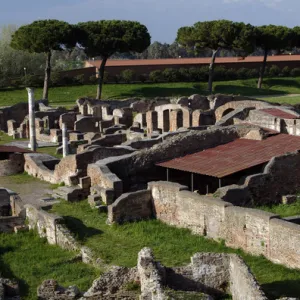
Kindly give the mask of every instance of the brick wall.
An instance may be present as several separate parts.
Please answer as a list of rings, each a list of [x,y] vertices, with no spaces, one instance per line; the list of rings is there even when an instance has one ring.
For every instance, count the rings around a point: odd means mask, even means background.
[[[298,250],[300,247],[300,225],[294,224],[282,219],[277,215],[265,212],[260,210],[234,206],[219,199],[200,195],[187,191],[187,187],[181,186],[175,183],[159,182],[149,183],[149,188],[152,193],[152,197],[154,212],[156,218],[168,224],[183,228],[190,228],[192,232],[212,238],[217,240],[221,239],[225,240],[226,245],[235,248],[239,248],[249,253],[256,255],[263,255],[267,258],[276,263],[280,263],[292,268],[299,268],[300,264],[300,254]]]

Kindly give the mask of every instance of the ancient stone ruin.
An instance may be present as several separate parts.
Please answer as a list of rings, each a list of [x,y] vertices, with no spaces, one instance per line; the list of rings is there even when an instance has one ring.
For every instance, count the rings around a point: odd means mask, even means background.
[[[223,240],[227,246],[243,249],[247,253],[264,256],[273,262],[282,264],[291,268],[300,268],[299,239],[300,229],[299,218],[285,218],[258,210],[257,206],[294,202],[300,187],[300,115],[296,108],[271,104],[265,101],[239,96],[217,95],[206,96],[194,95],[177,99],[169,98],[115,100],[100,101],[86,98],[78,99],[74,109],[54,108],[41,101],[33,103],[33,94],[30,90],[32,112],[24,103],[0,110],[0,129],[16,139],[12,144],[0,146],[0,177],[24,172],[49,183],[61,185],[53,193],[52,198],[74,202],[87,199],[93,209],[108,212],[107,224],[130,222],[152,218],[177,227],[190,229],[193,233],[217,240]],[[141,288],[141,299],[172,299],[174,292],[203,293],[203,299],[209,299],[231,293],[233,299],[266,299],[251,273],[237,255],[197,253],[191,258],[191,265],[173,268],[164,267],[154,260],[151,249],[144,249],[140,252],[137,268],[130,269],[115,267],[93,283],[93,287],[84,294],[74,287],[63,288],[54,280],[45,281],[38,290],[38,299],[136,299],[122,287],[130,282],[138,282]],[[65,226],[63,218],[49,214],[40,208],[29,205],[5,188],[0,188],[0,232],[18,231],[25,227],[25,217],[29,229],[34,229],[51,244],[79,252],[84,262],[101,265],[101,259],[79,244]],[[45,145],[56,147],[57,154],[62,154],[62,159],[38,151]],[[28,139],[31,140],[32,151],[28,150]]]

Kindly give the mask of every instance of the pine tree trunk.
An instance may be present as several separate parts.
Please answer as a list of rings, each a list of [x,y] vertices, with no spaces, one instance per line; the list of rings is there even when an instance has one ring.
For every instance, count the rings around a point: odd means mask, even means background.
[[[219,47],[217,50],[213,50],[213,52],[210,65],[209,66],[209,75],[208,88],[209,94],[212,94],[213,84],[214,67],[215,63],[216,56],[219,51]]]
[[[260,70],[258,82],[257,88],[260,89],[261,89],[264,75],[266,67],[268,52],[267,48],[266,50],[265,48],[264,57],[264,58],[261,69]]]
[[[50,79],[51,71],[51,52],[50,50],[47,54],[47,57],[45,71],[44,83],[43,94],[43,98],[44,100],[48,100],[48,92]]]
[[[99,67],[98,72],[99,80],[97,90],[97,95],[96,99],[100,100],[101,99],[102,91],[103,81],[104,77],[104,73],[105,67],[107,60],[107,58],[103,58],[101,64],[100,69]]]

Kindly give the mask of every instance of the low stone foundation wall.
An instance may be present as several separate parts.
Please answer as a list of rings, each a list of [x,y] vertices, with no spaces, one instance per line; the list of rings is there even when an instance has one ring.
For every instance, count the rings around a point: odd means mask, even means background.
[[[138,191],[137,192],[124,194],[117,199],[113,204],[108,206],[108,223],[120,223],[128,221],[135,221],[135,220],[151,218],[153,213],[151,191],[147,190]]]
[[[26,205],[26,215],[29,225],[29,229],[37,229],[39,236],[46,238],[49,244],[55,244],[59,246],[64,249],[71,250],[80,250],[80,246],[65,225],[63,218],[52,214],[47,213],[47,212],[30,205]]]
[[[45,162],[48,163],[46,162],[60,161],[47,154],[26,154],[24,155],[25,159],[25,162],[24,169],[28,174],[45,181],[55,184],[57,183],[57,181],[54,176],[54,171],[50,170],[46,165]]]
[[[143,248],[138,255],[138,269],[141,285],[141,300],[154,300],[169,299],[168,294],[170,290],[175,290],[186,291],[188,296],[191,291],[204,293],[202,299],[210,299],[209,295],[218,296],[224,296],[224,294],[231,294],[233,300],[267,300],[267,299],[248,267],[240,257],[234,254],[198,253],[194,254],[189,265],[180,267],[170,268],[164,267],[154,260],[152,251],[148,248]],[[169,290],[167,293],[166,286]]]
[[[147,219],[151,212],[145,209],[149,203],[148,192],[151,192],[153,215],[158,219],[169,225],[190,229],[193,233],[203,235],[216,240],[224,240],[227,246],[234,248],[239,248],[254,255],[263,255],[267,258],[276,263],[280,263],[292,268],[300,268],[300,254],[298,250],[300,247],[300,225],[282,219],[277,215],[260,210],[235,206],[220,199],[189,192],[187,187],[175,183],[165,182],[153,182],[148,184],[148,190],[127,194],[121,197],[108,207],[109,214],[108,218],[108,222],[118,222],[123,219],[128,220],[139,219],[143,215],[137,216],[139,212],[144,213]],[[131,204],[133,208],[131,212]]]
[[[247,206],[270,204],[280,203],[282,199],[282,196],[290,194],[297,194],[300,188],[300,152],[290,153],[277,157],[273,157],[264,169],[262,173],[257,174],[246,177],[243,185],[232,185],[221,188],[216,191],[216,194],[225,201],[231,202],[236,205]]]
[[[20,173],[22,173],[24,170],[24,158],[23,154],[19,153],[15,153],[10,155],[9,159],[5,160],[0,160],[0,176],[7,176],[14,175]]]
[[[258,127],[245,125],[238,125],[240,126],[216,127],[208,130],[200,131],[192,130],[188,132],[178,133],[173,136],[166,136],[166,142],[155,145],[149,149],[145,149],[126,155],[102,160],[94,164],[88,165],[88,174],[91,178],[92,186],[97,185],[101,188],[107,188],[114,189],[114,185],[118,184],[115,193],[115,199],[123,193],[129,191],[128,186],[135,185],[141,181],[144,183],[148,181],[159,180],[161,177],[153,178],[153,173],[157,173],[155,167],[155,163],[197,152],[213,147],[231,142],[248,134],[250,130],[258,129]]]
[[[17,226],[21,226],[24,225],[26,219],[20,216],[9,216],[7,217],[0,217],[0,232],[7,233],[9,233],[14,232],[14,228]]]

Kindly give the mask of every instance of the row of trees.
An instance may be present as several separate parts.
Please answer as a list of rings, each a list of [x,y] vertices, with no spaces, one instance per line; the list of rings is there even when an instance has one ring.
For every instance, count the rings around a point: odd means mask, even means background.
[[[244,57],[254,52],[258,47],[263,51],[264,59],[260,71],[258,83],[258,88],[261,88],[266,66],[267,57],[271,50],[275,51],[279,54],[286,50],[291,49],[300,45],[300,27],[296,27],[292,29],[287,27],[271,25],[265,26],[255,27],[249,24],[239,23],[226,20],[220,20],[216,21],[198,22],[190,27],[183,27],[178,30],[177,37],[177,43],[193,50],[209,49],[212,51],[211,62],[209,68],[209,79],[208,88],[211,93],[212,89],[213,77],[216,55],[223,49],[234,51],[238,55]]]
[[[146,27],[138,22],[111,20],[93,21],[71,25],[65,22],[56,20],[41,20],[21,27],[14,33],[10,44],[14,49],[26,51],[33,53],[46,53],[46,62],[43,98],[47,99],[51,69],[51,58],[53,54],[62,51],[69,53],[75,49],[82,52],[88,57],[99,57],[103,60],[99,69],[97,96],[100,100],[104,76],[105,66],[108,59],[117,55],[132,53],[144,53],[149,59],[157,50],[152,49],[160,48],[160,56],[168,57],[173,53],[182,53],[185,57],[192,56],[202,53],[211,53],[211,62],[208,69],[208,90],[212,93],[212,88],[215,64],[215,59],[222,51],[226,53],[233,53],[237,56],[245,57],[260,49],[265,57],[259,72],[258,88],[261,88],[266,67],[267,57],[272,50],[280,53],[291,48],[300,46],[300,28],[296,27],[292,29],[287,27],[274,25],[255,27],[249,24],[225,20],[198,22],[189,27],[183,27],[178,30],[176,41],[172,47],[167,44],[152,44],[150,48],[150,35]]]
[[[117,52],[121,53],[128,52],[143,52],[150,44],[151,37],[146,27],[138,22],[113,20],[93,21],[72,25],[62,21],[56,20],[39,20],[28,25],[22,26],[13,34],[10,46],[17,50],[27,51],[33,53],[44,53],[46,56],[46,62],[44,82],[43,98],[48,100],[48,94],[51,72],[51,58],[53,51],[71,51],[76,45],[81,47],[88,57],[102,56],[102,63],[99,69],[99,82],[97,92],[97,99],[100,99],[101,95],[105,66],[108,59]]]

